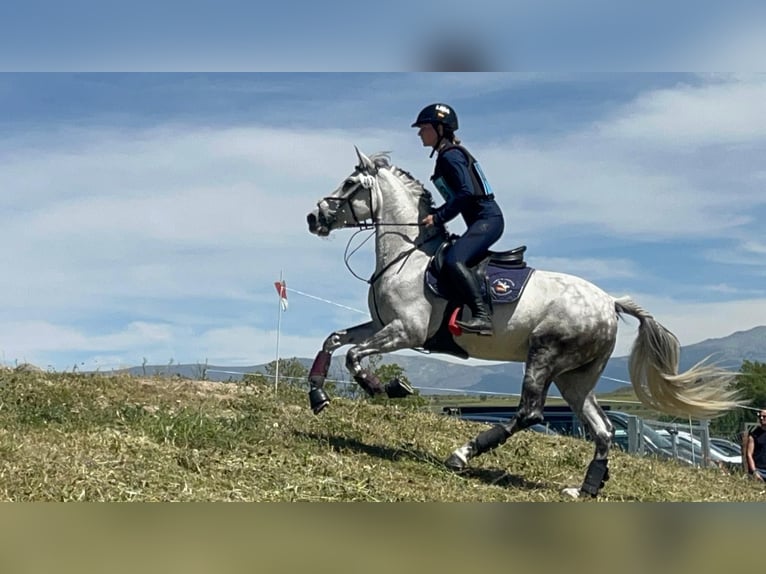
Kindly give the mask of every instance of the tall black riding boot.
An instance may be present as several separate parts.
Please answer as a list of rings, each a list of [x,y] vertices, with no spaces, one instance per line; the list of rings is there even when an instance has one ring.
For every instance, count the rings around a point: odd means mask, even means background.
[[[472,316],[470,320],[460,320],[456,322],[464,331],[481,335],[493,335],[493,327],[488,309],[480,290],[478,279],[474,272],[462,263],[457,263],[452,268],[454,279],[459,283],[458,288],[463,295],[467,304],[471,310]]]

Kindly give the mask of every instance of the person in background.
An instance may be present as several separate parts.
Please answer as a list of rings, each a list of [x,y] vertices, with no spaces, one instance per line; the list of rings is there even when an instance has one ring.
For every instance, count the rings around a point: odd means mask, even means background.
[[[483,335],[493,335],[493,328],[487,304],[483,297],[478,278],[473,268],[483,259],[489,249],[501,236],[504,230],[504,218],[490,187],[477,161],[454,134],[458,127],[458,120],[455,110],[446,104],[436,103],[423,108],[411,127],[417,127],[423,146],[432,148],[431,158],[438,151],[434,172],[431,180],[446,202],[433,213],[426,216],[420,223],[426,226],[443,225],[461,214],[467,228],[446,253],[445,266],[451,283],[458,295],[470,307],[471,319],[456,321],[465,332]]]
[[[747,469],[749,474],[755,479],[761,481],[766,481],[766,409],[760,409],[758,416],[759,426],[753,429],[748,435],[746,443],[745,455],[747,463]]]

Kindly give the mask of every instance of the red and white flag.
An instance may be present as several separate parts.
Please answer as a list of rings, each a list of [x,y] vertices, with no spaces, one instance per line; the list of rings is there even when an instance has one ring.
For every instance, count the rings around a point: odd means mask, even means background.
[[[280,299],[280,304],[282,311],[286,311],[288,307],[286,284],[284,280],[280,281],[276,281],[274,284]]]

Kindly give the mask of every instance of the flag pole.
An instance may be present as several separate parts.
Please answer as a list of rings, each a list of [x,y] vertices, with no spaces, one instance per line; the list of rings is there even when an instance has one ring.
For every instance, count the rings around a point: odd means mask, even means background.
[[[282,294],[280,290],[278,297],[277,303],[278,317],[278,323],[276,345],[276,356],[275,379],[275,393],[278,389],[279,379],[279,355],[280,335],[281,327],[282,305]],[[280,286],[283,285],[283,272],[284,271],[280,270]]]

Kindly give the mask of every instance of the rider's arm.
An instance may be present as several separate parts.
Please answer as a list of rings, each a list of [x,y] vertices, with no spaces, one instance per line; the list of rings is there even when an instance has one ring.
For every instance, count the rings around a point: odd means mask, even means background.
[[[747,469],[750,474],[753,474],[755,470],[755,465],[753,457],[754,451],[754,439],[751,433],[747,438],[746,447],[746,453]]]

